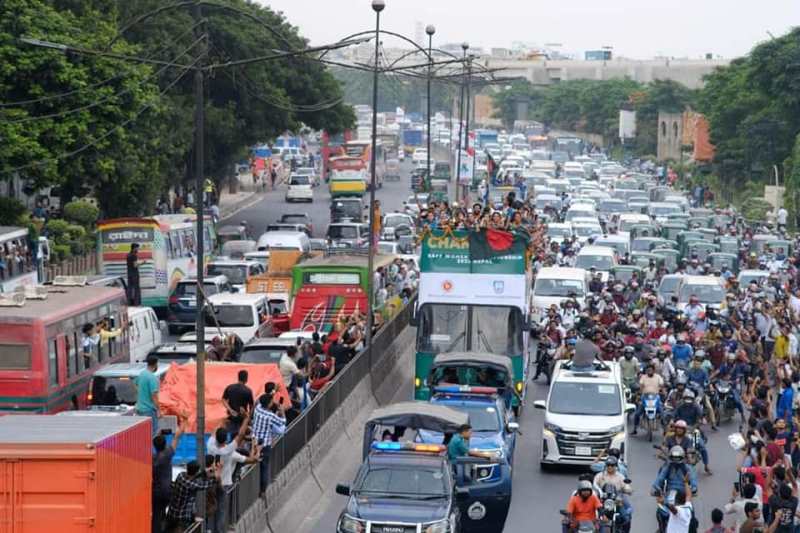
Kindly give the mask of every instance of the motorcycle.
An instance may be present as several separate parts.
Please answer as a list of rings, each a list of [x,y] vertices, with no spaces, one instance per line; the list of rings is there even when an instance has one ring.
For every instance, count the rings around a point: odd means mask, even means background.
[[[545,335],[539,340],[537,348],[535,377],[544,374],[546,378],[546,383],[550,386],[555,357],[556,348]]]
[[[584,520],[585,521],[573,522],[572,525],[566,530],[572,533],[596,533],[597,529],[594,521]],[[560,510],[560,514],[564,517],[564,520],[566,520],[568,516],[567,510]]]
[[[599,511],[600,515],[599,533],[628,533],[630,526],[630,522],[623,511],[624,509],[624,503],[621,497],[613,486],[607,486],[604,489],[601,499],[603,506]]]
[[[658,417],[658,413],[660,406],[660,397],[656,394],[645,394],[642,399],[644,407],[645,421],[648,441],[652,442],[653,438],[653,433],[657,430],[659,422]]]
[[[716,418],[718,423],[720,423],[724,420],[731,420],[734,418],[736,411],[736,404],[731,383],[727,380],[720,380],[716,382],[715,387],[717,394],[717,401]]]

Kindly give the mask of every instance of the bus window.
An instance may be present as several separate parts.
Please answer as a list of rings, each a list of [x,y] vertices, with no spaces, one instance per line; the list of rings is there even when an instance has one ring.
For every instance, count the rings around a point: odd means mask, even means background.
[[[48,364],[49,368],[49,382],[50,386],[58,386],[58,346],[57,339],[53,338],[49,342]]]
[[[164,240],[166,245],[166,254],[168,258],[174,258],[172,247],[172,244],[170,239],[169,236],[165,236]]]
[[[78,333],[73,331],[72,336],[73,341],[72,346],[72,354],[68,349],[67,356],[67,371],[68,377],[75,376],[78,372],[79,365],[80,351],[78,340]]]
[[[31,370],[31,344],[14,344],[8,343],[6,344],[0,344],[0,369],[9,370]]]

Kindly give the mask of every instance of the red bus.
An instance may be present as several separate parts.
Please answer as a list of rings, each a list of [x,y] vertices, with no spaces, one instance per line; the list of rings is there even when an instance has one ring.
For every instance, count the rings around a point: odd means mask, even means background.
[[[344,144],[352,139],[352,133],[349,129],[343,132],[335,135],[330,135],[327,131],[323,131],[321,135],[321,144],[320,153],[322,161],[322,175],[325,180],[328,180],[330,171],[329,162],[332,157],[336,157],[344,155]]]
[[[25,413],[51,413],[87,405],[87,395],[90,378],[97,369],[110,363],[129,361],[129,342],[126,325],[127,319],[127,305],[124,291],[120,288],[108,287],[51,285],[47,287],[46,299],[26,299],[21,306],[10,305],[9,300],[4,298],[0,307],[0,412]],[[81,328],[88,323],[97,323],[105,319],[111,327],[124,327],[123,335],[106,340],[94,347],[89,357],[84,356],[82,348],[84,335]]]

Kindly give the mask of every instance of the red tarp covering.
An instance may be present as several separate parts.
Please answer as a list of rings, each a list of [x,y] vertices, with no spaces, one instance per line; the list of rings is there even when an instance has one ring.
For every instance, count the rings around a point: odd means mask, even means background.
[[[278,365],[274,364],[255,364],[221,363],[206,363],[205,370],[205,433],[211,433],[224,424],[227,414],[222,402],[222,395],[227,386],[236,382],[239,370],[247,370],[249,375],[247,384],[253,392],[255,401],[263,393],[265,382],[277,383],[279,393],[284,399],[284,405],[289,405],[288,393],[282,381]],[[159,400],[162,410],[162,415],[186,416],[190,422],[186,432],[196,432],[196,384],[197,370],[196,363],[191,362],[181,365],[174,363],[167,372],[160,387]]]
[[[699,115],[695,125],[694,148],[693,158],[697,161],[713,161],[715,149],[710,140],[709,127],[708,121],[705,116]]]

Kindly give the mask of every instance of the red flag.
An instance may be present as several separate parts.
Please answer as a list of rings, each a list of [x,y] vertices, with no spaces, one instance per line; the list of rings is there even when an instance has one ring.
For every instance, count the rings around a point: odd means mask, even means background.
[[[510,232],[491,229],[487,229],[486,235],[487,243],[492,250],[496,252],[501,252],[510,249],[513,243],[513,236]]]

